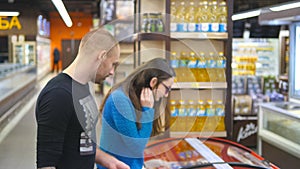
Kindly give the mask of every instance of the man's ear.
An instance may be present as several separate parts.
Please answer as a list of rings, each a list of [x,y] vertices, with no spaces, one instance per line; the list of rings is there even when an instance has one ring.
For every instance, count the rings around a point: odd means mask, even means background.
[[[157,86],[158,81],[157,77],[153,77],[150,81],[150,86],[152,90],[156,84]]]
[[[107,51],[106,50],[102,50],[99,54],[97,59],[101,60],[105,59],[107,55]]]

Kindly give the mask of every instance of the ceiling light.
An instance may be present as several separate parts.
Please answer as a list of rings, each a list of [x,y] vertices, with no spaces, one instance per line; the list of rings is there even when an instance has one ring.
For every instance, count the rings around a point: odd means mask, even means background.
[[[4,11],[0,11],[0,16],[19,16],[20,13],[18,12]]]
[[[237,20],[246,19],[244,18],[249,18],[253,17],[258,16],[260,15],[261,9],[257,10],[241,13],[232,15],[232,19],[233,21]]]
[[[67,27],[71,27],[72,25],[72,21],[62,1],[63,0],[52,0],[52,1],[59,13],[63,20],[67,26]]]
[[[278,6],[269,8],[271,11],[283,11],[284,10],[296,8],[300,7],[300,2],[294,2],[296,3],[291,3]]]

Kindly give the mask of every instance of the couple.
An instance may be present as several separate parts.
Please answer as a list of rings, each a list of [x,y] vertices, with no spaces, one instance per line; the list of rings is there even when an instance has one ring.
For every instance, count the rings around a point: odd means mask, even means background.
[[[61,73],[49,81],[39,95],[36,106],[37,134],[37,167],[44,169],[93,169],[96,161],[98,168],[120,169],[137,168],[142,168],[143,164],[143,151],[151,135],[155,135],[160,130],[161,126],[159,116],[165,109],[165,102],[174,80],[175,75],[174,71],[164,59],[153,59],[138,68],[123,81],[115,85],[106,96],[100,108],[102,127],[100,146],[96,146],[96,135],[95,126],[98,119],[99,111],[90,90],[89,82],[100,83],[107,77],[114,74],[115,68],[119,64],[120,48],[118,43],[109,32],[102,29],[97,29],[86,34],[81,41],[76,59]]]

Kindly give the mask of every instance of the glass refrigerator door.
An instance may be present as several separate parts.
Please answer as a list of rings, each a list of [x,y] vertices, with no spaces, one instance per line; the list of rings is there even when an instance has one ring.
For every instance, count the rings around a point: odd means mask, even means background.
[[[24,50],[23,45],[22,43],[14,43],[13,46],[13,62],[16,63],[23,63]]]
[[[299,77],[300,69],[300,48],[299,50],[300,42],[300,22],[292,24],[290,30],[291,33],[290,38],[291,42],[290,47],[291,51],[290,52],[290,80],[291,78],[290,85],[290,99],[295,100],[298,102],[300,102],[300,75]]]
[[[24,58],[24,64],[28,64],[33,65],[36,63],[35,55],[36,57],[35,46],[35,42],[28,42],[24,45],[25,50],[24,53],[25,51]]]

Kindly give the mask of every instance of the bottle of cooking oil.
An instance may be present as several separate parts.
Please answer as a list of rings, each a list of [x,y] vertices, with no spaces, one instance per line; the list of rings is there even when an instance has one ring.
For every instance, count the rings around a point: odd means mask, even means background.
[[[191,72],[189,76],[190,78],[189,77],[189,82],[195,82],[198,80],[196,79],[198,75],[197,72],[198,68],[197,70],[197,59],[195,55],[195,52],[190,52],[189,58],[188,67],[190,71]]]
[[[170,60],[170,64],[171,66],[174,70],[176,74],[175,80],[176,82],[181,81],[180,77],[181,78],[180,72],[181,73],[179,69],[179,57],[178,59],[177,54],[174,50],[172,53],[171,51]]]
[[[210,13],[208,1],[203,1],[202,3],[202,7],[201,12],[202,10],[201,19],[199,18],[198,20],[200,19],[201,21],[201,32],[209,32],[209,23],[211,23],[209,15],[210,15]]]
[[[218,100],[216,106],[215,105],[216,113],[215,120],[217,124],[217,126],[216,130],[219,131],[224,131],[225,129],[224,117],[225,115],[225,106],[222,101],[223,100]]]
[[[188,82],[189,80],[188,76],[190,76],[189,73],[188,67],[189,57],[188,57],[186,52],[181,52],[180,57],[179,65],[180,75],[181,82]]]
[[[185,19],[187,23],[187,31],[190,32],[195,32],[196,30],[196,22],[195,11],[195,7],[194,0],[190,0],[189,4],[186,11]]]
[[[199,1],[197,8],[197,10],[195,16],[196,28],[196,32],[201,32],[202,17],[203,12],[202,11],[203,4],[202,1]]]
[[[208,73],[206,69],[206,60],[204,52],[200,52],[197,64],[198,72],[197,81],[200,82],[207,82],[211,81],[209,79]]]
[[[218,17],[219,11],[217,1],[213,1],[209,3],[210,15],[210,17],[209,32],[219,32],[219,24]]]
[[[209,116],[215,116],[215,108],[213,104],[213,101],[211,100],[207,100],[207,103],[205,107],[206,115]]]
[[[227,32],[227,6],[225,1],[223,1],[219,3],[219,11],[220,9],[218,18],[219,24],[219,32]]]
[[[217,104],[215,106],[216,115],[219,116],[224,116],[225,114],[225,106],[222,101],[223,100],[217,100]]]
[[[178,7],[176,16],[177,20],[177,31],[180,32],[186,32],[187,30],[187,24],[185,18],[185,14],[186,10],[185,1],[183,0],[181,0],[180,3],[179,7]]]
[[[171,15],[170,18],[171,18],[170,25],[170,31],[172,32],[176,32],[177,30],[177,21],[176,17],[177,11],[176,1],[171,1],[171,5],[170,14]]]
[[[176,122],[178,115],[178,105],[176,101],[177,100],[170,100],[170,115],[171,113],[170,122],[170,130],[173,131],[177,131],[176,126],[177,128],[177,122]]]
[[[198,102],[196,106],[196,112],[197,116],[196,117],[196,121],[194,126],[194,130],[197,131],[201,131],[205,121],[206,117],[205,110],[205,106],[203,100],[199,99],[201,100],[198,100]]]
[[[186,131],[194,131],[194,124],[196,121],[196,103],[195,105],[194,100],[188,100],[187,110],[186,123]]]
[[[208,57],[206,59],[206,65],[210,81],[212,82],[216,82],[217,81],[216,76],[216,60],[215,56],[213,52],[210,52]]]
[[[177,127],[178,131],[185,131],[186,127],[186,122],[187,110],[187,106],[185,101],[183,100],[179,100],[178,116],[177,122],[178,120]]]
[[[225,82],[226,80],[225,70],[226,66],[226,57],[225,57],[223,52],[219,52],[219,55],[217,59],[216,72],[217,77],[217,81],[221,82]]]

